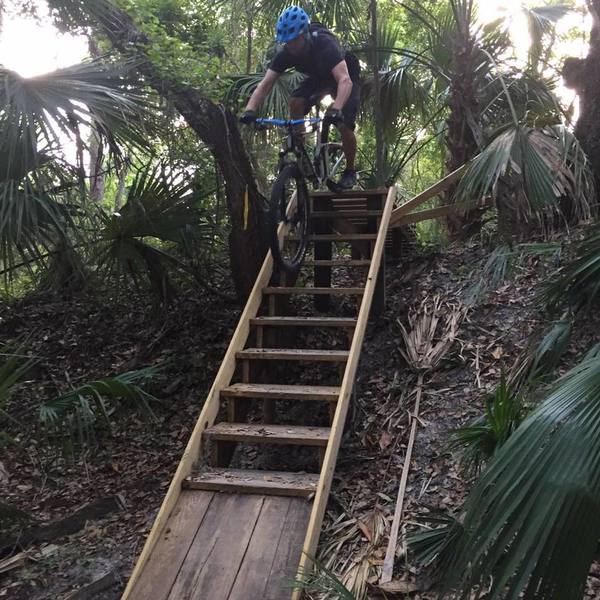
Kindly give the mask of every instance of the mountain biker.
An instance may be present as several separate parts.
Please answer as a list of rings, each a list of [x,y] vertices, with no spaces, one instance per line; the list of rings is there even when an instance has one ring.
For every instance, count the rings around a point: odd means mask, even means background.
[[[279,76],[289,68],[294,68],[307,76],[293,92],[289,104],[291,119],[302,119],[325,95],[331,95],[335,100],[326,110],[325,119],[336,126],[340,132],[346,165],[338,186],[349,190],[357,184],[357,177],[355,169],[356,141],[354,131],[359,102],[359,80],[360,68],[358,59],[352,54],[343,50],[334,34],[319,23],[311,23],[308,15],[301,7],[291,6],[282,12],[276,25],[276,40],[285,46],[274,56],[265,75],[251,96],[240,119],[241,123],[250,124],[257,119],[256,111],[268,95]]]

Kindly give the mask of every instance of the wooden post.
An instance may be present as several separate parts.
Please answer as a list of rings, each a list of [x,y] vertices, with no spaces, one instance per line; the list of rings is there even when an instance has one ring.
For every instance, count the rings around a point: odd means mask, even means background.
[[[370,318],[375,318],[381,316],[385,309],[385,260],[382,259],[379,269],[371,309]],[[385,198],[382,194],[381,196],[367,197],[367,210],[382,210]],[[371,217],[367,219],[367,233],[376,233],[378,229],[378,225],[379,219]],[[373,254],[373,245],[371,245],[370,258]]]
[[[330,266],[314,266],[314,283],[315,287],[331,287],[331,273],[332,271]],[[332,242],[320,242],[314,242],[314,260],[332,260]],[[315,234],[332,234],[332,219],[316,219],[313,221]],[[333,203],[331,198],[313,197],[313,211],[333,211]],[[327,294],[320,296],[315,296],[314,301],[315,309],[322,312],[326,312],[330,307],[330,298]]]

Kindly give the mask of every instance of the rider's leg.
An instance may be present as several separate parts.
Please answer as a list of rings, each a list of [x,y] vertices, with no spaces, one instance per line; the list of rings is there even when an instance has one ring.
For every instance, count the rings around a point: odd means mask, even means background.
[[[305,111],[306,107],[306,99],[302,97],[292,96],[289,100],[289,110],[291,119],[302,119],[306,113]],[[303,145],[304,141],[305,126],[302,124],[295,127],[296,139],[296,143]]]
[[[340,124],[338,127],[342,141],[342,147],[346,160],[346,169],[353,171],[355,171],[355,160],[357,148],[357,144],[356,137],[353,130],[345,124]]]

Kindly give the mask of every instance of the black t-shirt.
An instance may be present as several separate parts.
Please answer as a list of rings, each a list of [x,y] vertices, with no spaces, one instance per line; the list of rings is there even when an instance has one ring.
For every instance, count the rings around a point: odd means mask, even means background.
[[[310,45],[308,51],[300,56],[293,56],[285,47],[274,56],[270,65],[271,70],[281,73],[290,68],[294,68],[298,71],[317,79],[325,84],[335,84],[335,80],[332,74],[332,69],[343,60],[346,59],[350,77],[354,81],[358,81],[359,75],[359,63],[355,56],[343,50],[334,34],[323,26],[317,23],[309,25]]]

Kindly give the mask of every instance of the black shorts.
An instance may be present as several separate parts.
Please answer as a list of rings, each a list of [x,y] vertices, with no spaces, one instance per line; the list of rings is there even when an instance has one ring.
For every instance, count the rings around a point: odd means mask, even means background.
[[[337,90],[336,83],[324,82],[312,77],[306,77],[292,93],[292,98],[301,98],[305,100],[304,109],[304,115],[308,114],[313,106],[317,105],[325,96],[330,95],[335,98]],[[354,131],[360,100],[360,89],[358,81],[353,81],[353,85],[351,93],[342,110],[344,123]]]

